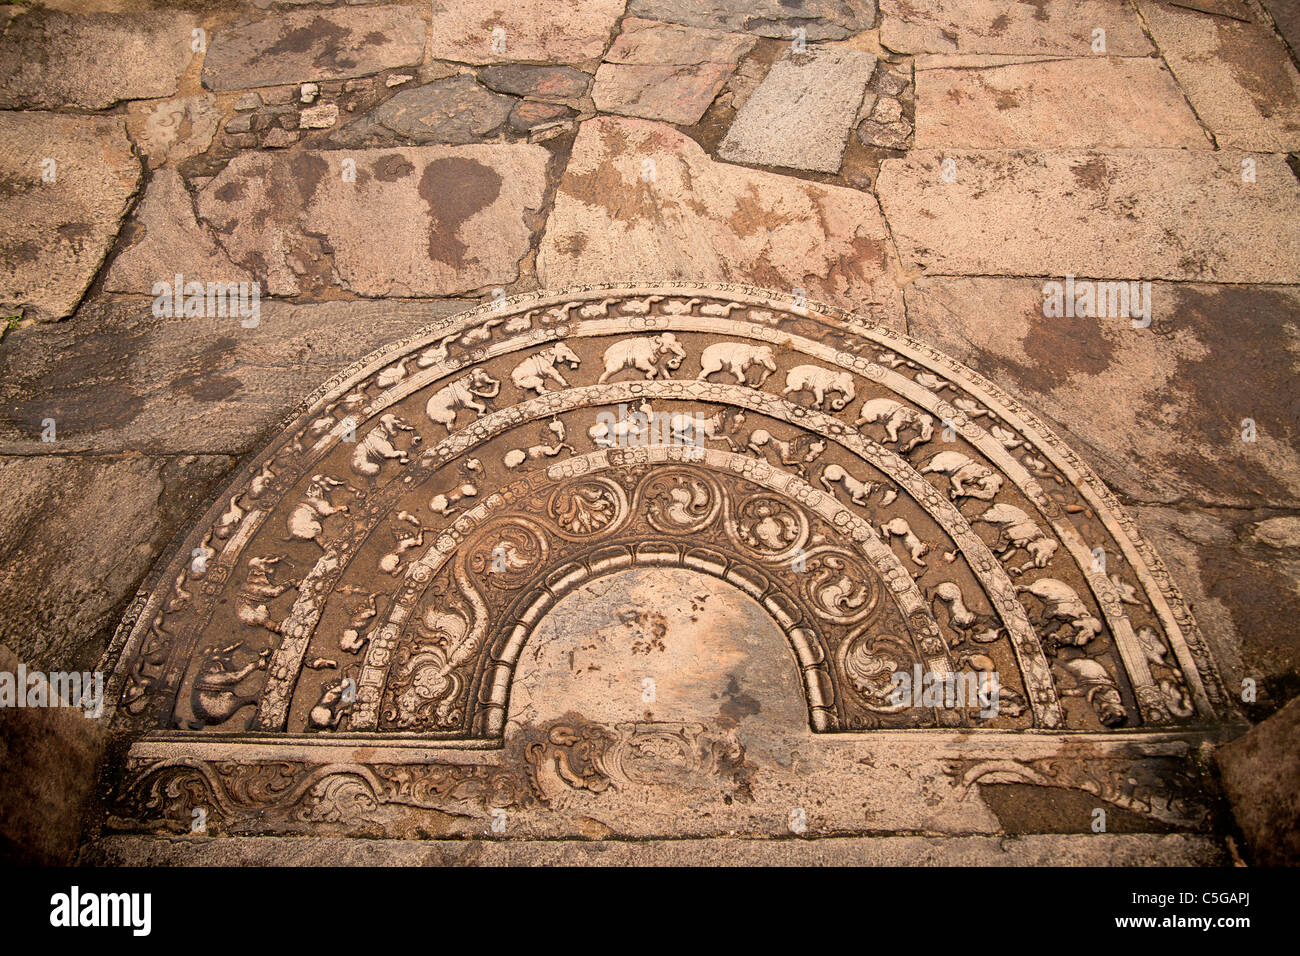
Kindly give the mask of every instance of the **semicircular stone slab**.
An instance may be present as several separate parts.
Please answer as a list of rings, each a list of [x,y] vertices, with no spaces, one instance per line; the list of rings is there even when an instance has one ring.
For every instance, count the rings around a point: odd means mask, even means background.
[[[321,387],[262,452],[248,460],[132,603],[114,640],[113,724],[133,745],[112,797],[116,820],[159,820],[181,812],[190,787],[223,814],[228,831],[302,832],[369,807],[557,807],[560,792],[596,795],[709,780],[732,800],[757,799],[750,756],[794,747],[832,765],[874,735],[927,742],[929,730],[989,758],[943,762],[959,790],[987,778],[1106,790],[1096,772],[1046,770],[1043,731],[1064,734],[1099,760],[1142,736],[1167,747],[1236,720],[1202,636],[1160,561],[1101,481],[1033,413],[991,383],[923,344],[843,312],[744,287],[600,288],[503,300],[432,325],[357,363]],[[335,831],[405,835],[409,820],[385,813]],[[1139,800],[1122,781],[1107,799],[1179,817],[1175,799]],[[605,695],[592,713],[631,715],[618,723],[591,721],[579,711],[585,695]],[[575,710],[556,718],[543,689],[562,685]],[[535,833],[570,833],[569,824],[536,823]],[[684,831],[660,820],[640,834]],[[749,693],[736,675],[750,674],[764,686]],[[782,643],[738,637],[779,632]],[[673,687],[693,702],[676,708]]]

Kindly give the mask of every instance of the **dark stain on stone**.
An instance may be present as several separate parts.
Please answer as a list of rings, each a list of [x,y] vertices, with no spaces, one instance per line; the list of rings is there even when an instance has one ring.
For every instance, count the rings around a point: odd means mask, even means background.
[[[414,166],[410,161],[400,154],[391,154],[380,157],[372,165],[375,178],[383,182],[390,183],[409,176],[414,171]]]
[[[1206,594],[1224,604],[1240,640],[1244,674],[1258,681],[1257,701],[1242,703],[1242,708],[1252,720],[1263,720],[1300,693],[1300,632],[1288,623],[1300,620],[1300,596],[1296,592],[1293,577],[1273,561],[1253,560],[1235,546],[1200,543],[1200,574]]]
[[[1185,397],[1179,431],[1214,445],[1224,453],[1219,461],[1210,460],[1193,445],[1172,455],[1179,469],[1219,493],[1237,496],[1246,491],[1269,496],[1286,496],[1288,484],[1269,475],[1260,465],[1260,456],[1252,452],[1256,446],[1240,442],[1241,420],[1253,418],[1259,434],[1293,446],[1300,435],[1300,390],[1297,386],[1297,331],[1300,327],[1300,315],[1294,298],[1273,289],[1253,287],[1208,287],[1170,286],[1175,301],[1169,306],[1171,319],[1178,327],[1190,327],[1206,353],[1200,358],[1181,360],[1169,383],[1171,388]]]
[[[352,63],[343,55],[351,32],[325,17],[317,16],[308,24],[288,31],[275,43],[268,47],[263,56],[270,57],[283,54],[302,54],[317,51],[313,61],[315,66],[348,66]]]
[[[79,247],[81,243],[91,236],[92,228],[89,223],[81,222],[62,224],[56,229],[61,236],[75,247]]]
[[[242,384],[239,379],[226,375],[217,374],[205,376],[188,381],[182,386],[183,390],[197,401],[208,402],[220,402],[233,398],[240,391]]]
[[[430,162],[423,171],[418,190],[428,209],[431,221],[428,248],[430,258],[457,268],[464,268],[467,246],[458,236],[459,227],[469,218],[492,204],[501,193],[502,179],[496,171],[476,161],[459,157],[448,157]]]
[[[1085,162],[1071,166],[1071,171],[1080,187],[1099,192],[1104,189],[1109,180],[1109,168],[1104,158],[1100,156],[1094,156]]]
[[[40,258],[41,248],[34,242],[30,240],[10,245],[0,240],[0,260],[6,261],[18,264],[25,264],[35,262]]]
[[[1105,809],[1106,833],[1161,833],[1176,832],[1176,828],[1166,823],[1140,815],[1086,792],[1031,784],[981,784],[979,791],[981,798],[997,818],[1003,831],[1010,835],[1038,833],[1091,833],[1095,808]]]
[[[734,674],[729,674],[727,686],[722,693],[728,698],[720,707],[718,716],[720,724],[725,727],[735,727],[746,717],[755,715],[761,712],[761,704],[752,696],[742,692],[738,680]]]
[[[1008,358],[1003,354],[984,353],[987,361],[1011,374],[1023,389],[1045,393],[1070,382],[1078,375],[1098,375],[1109,367],[1114,357],[1114,346],[1104,333],[1100,321],[1095,317],[1045,317],[1040,307],[1027,312],[1029,330],[1022,343],[1022,349],[1030,362],[1025,363]]]
[[[219,201],[225,203],[233,202],[239,200],[244,195],[244,185],[243,180],[233,179],[215,190],[213,195]]]
[[[290,163],[289,169],[300,195],[304,201],[313,197],[320,184],[329,173],[329,164],[322,158],[314,154],[303,152],[294,155]]]
[[[1020,2],[1029,4],[1035,8],[1034,19],[1040,22],[1048,22],[1050,19],[1050,14],[1047,9],[1047,7],[1051,0],[1020,0]]]
[[[1274,49],[1267,49],[1272,37],[1261,36],[1261,28],[1216,18],[1214,22],[1217,42],[1216,58],[1227,66],[1236,82],[1247,92],[1260,115],[1266,119],[1274,117],[1278,104],[1294,103],[1298,90],[1294,79],[1295,75],[1280,44]]]

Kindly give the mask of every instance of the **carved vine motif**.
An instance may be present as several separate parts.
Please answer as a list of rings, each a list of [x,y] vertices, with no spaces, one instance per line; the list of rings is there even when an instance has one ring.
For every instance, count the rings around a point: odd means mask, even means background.
[[[598,801],[605,792],[655,786],[707,788],[746,802],[753,770],[734,731],[711,732],[696,722],[626,722],[604,726],[573,715],[538,727],[522,728],[507,750],[484,761],[460,763],[313,763],[293,761],[247,762],[185,758],[130,761],[126,781],[109,808],[108,830],[190,833],[195,809],[201,809],[210,835],[315,834],[410,837],[479,830],[494,810],[554,809],[576,801]]]
[[[198,700],[197,725],[241,730],[249,708],[202,704],[204,655],[236,636],[250,660],[268,659],[254,724],[261,730],[284,730],[294,688],[309,661],[333,661],[326,651],[365,647],[375,674],[383,653],[421,662],[404,679],[412,693],[417,670],[436,719],[448,728],[465,726],[447,701],[469,686],[450,658],[474,658],[487,636],[476,632],[474,602],[458,583],[459,599],[422,624],[427,633],[399,650],[382,618],[345,628],[357,611],[350,605],[332,635],[316,635],[332,594],[416,589],[442,547],[461,548],[457,523],[470,521],[513,481],[602,449],[615,456],[646,436],[699,451],[720,446],[797,482],[728,509],[716,478],[684,468],[689,457],[657,465],[638,487],[589,482],[531,512],[557,544],[619,537],[619,515],[644,514],[646,532],[686,537],[718,525],[728,546],[767,568],[802,555],[812,580],[790,588],[811,619],[845,627],[870,601],[854,580],[869,580],[896,599],[921,657],[963,642],[1010,645],[1038,723],[1056,727],[1061,696],[1088,700],[1096,728],[1212,719],[1224,696],[1200,635],[1162,566],[1101,482],[1027,410],[983,379],[922,344],[825,309],[792,315],[778,301],[735,288],[678,295],[601,289],[443,320],[325,384],[277,440],[230,486],[129,610],[109,655],[121,655],[112,689],[120,696],[119,723],[135,728],[170,727]],[[480,578],[470,588],[487,606],[544,563],[541,540],[514,531],[450,564]],[[871,530],[842,556],[829,551],[849,526],[845,516],[818,541],[800,526],[800,508],[823,514],[835,503]],[[622,402],[645,410],[641,423],[596,431],[589,409]],[[352,714],[331,711],[324,732],[367,713],[369,697]],[[393,584],[359,580],[362,556]],[[1102,574],[1090,569],[1089,556],[1100,543],[1111,561]],[[498,435],[508,444],[490,460],[474,451]],[[947,608],[939,622],[913,616],[932,603]],[[386,528],[383,552],[366,550],[378,529]],[[337,663],[326,683],[345,675]],[[741,429],[744,414],[762,419]]]

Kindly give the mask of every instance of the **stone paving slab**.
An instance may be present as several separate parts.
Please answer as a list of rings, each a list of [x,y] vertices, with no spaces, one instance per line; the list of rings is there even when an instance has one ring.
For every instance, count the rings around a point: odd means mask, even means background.
[[[501,866],[764,866],[975,866],[979,865],[1080,866],[1224,865],[1228,855],[1219,840],[1195,835],[1107,834],[1090,836],[1068,835],[936,837],[894,836],[786,840],[722,838],[637,841],[446,841],[430,840],[408,841],[332,838],[224,838],[176,839],[124,836],[105,837],[86,847],[80,862],[84,865],[225,865],[433,866],[454,865]]]
[[[749,33],[758,36],[786,39],[793,38],[795,29],[804,29],[806,41],[840,40],[875,26],[876,6],[873,0],[630,0],[627,11],[629,15],[699,27]]]
[[[1143,533],[1159,551],[1185,599],[1189,602],[1222,670],[1227,688],[1239,691],[1246,676],[1256,682],[1256,701],[1239,705],[1252,721],[1266,718],[1293,697],[1300,674],[1300,635],[1295,628],[1279,626],[1279,622],[1295,620],[1300,610],[1296,581],[1300,579],[1300,540],[1296,540],[1295,517],[1274,512],[1182,507],[1137,507],[1131,510]],[[1269,530],[1282,521],[1291,525],[1290,537],[1285,543],[1265,543]]]
[[[585,0],[580,4],[559,0],[532,0],[515,4],[492,0],[434,0],[429,45],[433,59],[474,64],[521,62],[546,62],[554,64],[574,64],[601,57],[610,42],[618,19],[623,14],[625,0]]]
[[[754,47],[755,38],[739,34],[697,29],[627,17],[622,24],[622,30],[597,72],[592,97],[598,110],[688,126],[697,124],[742,57]]]
[[[1268,11],[1279,31],[1285,39],[1294,54],[1300,55],[1300,0],[1260,0],[1263,7]]]
[[[142,174],[120,117],[83,117],[45,113],[0,112],[0,220],[6,224],[0,234],[0,306],[7,315],[18,310],[36,320],[57,320],[69,314],[85,292],[112,243]],[[52,183],[42,179],[47,172],[54,177]]]
[[[902,53],[1068,54],[1077,56],[1092,55],[1093,29],[1105,30],[1106,54],[1124,56],[1146,56],[1154,51],[1133,8],[1122,0],[1039,0],[1009,3],[1004,0],[880,0],[881,21],[880,42],[887,49]]]
[[[372,350],[466,306],[463,302],[336,302],[297,305],[263,300],[258,328],[244,329],[239,318],[158,318],[151,314],[151,298],[137,297],[94,301],[69,322],[17,330],[6,335],[0,350],[0,455],[84,452],[170,454],[193,453],[244,454],[264,440],[266,430],[281,420],[324,380]],[[40,441],[44,419],[55,419],[57,443]]]
[[[0,37],[0,109],[49,109],[67,106],[101,110],[123,100],[156,98],[175,94],[180,77],[192,57],[192,31],[199,21],[189,13],[178,11],[134,14],[130,17],[95,13],[72,15],[56,11],[30,10],[13,18]]]
[[[588,282],[618,282],[648,276],[689,276],[696,280],[741,282],[781,290],[804,289],[808,297],[881,315],[887,322],[901,320],[901,296],[895,285],[896,264],[889,246],[884,222],[872,195],[841,187],[828,186],[714,162],[693,141],[669,127],[647,121],[601,117],[581,125],[538,255],[538,276],[542,287],[557,289]],[[645,182],[646,160],[653,160],[655,182]]]
[[[1156,278],[1249,283],[1294,283],[1300,280],[1300,185],[1281,156],[1252,156],[1234,151],[1131,150],[1103,152],[953,151],[915,150],[906,157],[883,162],[877,191],[904,264],[934,275],[1077,275],[1125,279]],[[1256,182],[1243,182],[1243,159],[1256,163]],[[943,181],[946,167],[954,181]]]
[[[1143,1],[1140,7],[1157,43],[1196,111],[1213,133],[1221,147],[1277,152],[1300,151],[1300,76],[1286,49],[1270,28]]]
[[[273,85],[364,76],[386,69],[420,64],[424,53],[426,25],[418,6],[385,6],[373,8],[348,8],[282,13],[250,23],[218,29],[210,38],[203,69],[203,84],[211,90],[238,90]]]
[[[105,278],[104,289],[109,292],[150,293],[157,281],[169,281],[177,272],[207,282],[253,282],[251,273],[234,265],[212,237],[199,224],[194,213],[193,202],[180,175],[172,169],[164,168],[154,173],[133,216],[134,243],[118,254],[111,264]]]
[[[464,145],[478,141],[504,124],[515,101],[508,97],[491,92],[468,75],[459,75],[401,91],[353,123],[331,136],[331,144],[354,148],[388,140],[393,143]]]
[[[304,151],[273,155],[241,153],[198,194],[198,214],[222,235],[221,241],[233,261],[250,269],[266,283],[264,294],[291,295],[316,285],[340,285],[362,296],[430,297],[455,294],[514,282],[533,232],[528,213],[541,209],[549,153],[538,145],[506,144],[339,151]],[[344,180],[344,160],[354,161],[355,183]]]
[[[171,537],[210,493],[234,461],[224,456],[122,457],[44,455],[0,458],[0,491],[6,506],[0,510],[0,641],[37,670],[92,669],[106,646],[124,606]]]
[[[878,60],[866,52],[842,49],[817,49],[804,54],[790,54],[775,63],[759,87],[752,93],[740,109],[718,150],[718,157],[729,161],[834,173],[839,171],[849,136]]]
[[[1001,148],[1177,147],[1210,149],[1212,145],[1167,68],[1156,58],[1091,57],[1052,60],[981,68],[938,68],[934,62],[916,73],[916,147],[997,149]]]
[[[1152,284],[1150,294],[1152,327],[1135,330],[1129,317],[1044,317],[1042,279],[923,279],[907,287],[909,332],[1000,383],[1076,437],[1072,444],[1090,448],[1085,457],[1123,495],[1141,501],[1174,501],[1187,498],[1233,506],[1294,505],[1300,501],[1300,395],[1294,386],[1300,371],[1300,289],[1261,286]],[[1241,421],[1255,420],[1256,442],[1241,441]]]
[[[1234,818],[1243,831],[1250,846],[1256,849],[1255,863],[1265,866],[1294,866],[1300,863],[1300,829],[1295,824],[1300,818],[1300,749],[1295,745],[1300,736],[1300,699],[1240,738],[1218,750],[1215,756],[1223,778],[1225,791],[1232,805]]]

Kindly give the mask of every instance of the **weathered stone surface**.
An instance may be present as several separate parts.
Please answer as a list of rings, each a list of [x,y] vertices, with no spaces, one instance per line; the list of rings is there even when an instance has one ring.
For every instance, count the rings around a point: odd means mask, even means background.
[[[1295,866],[1300,863],[1300,746],[1300,702],[1299,698],[1239,739],[1219,748],[1215,755],[1234,817],[1250,845],[1255,863],[1268,866]]]
[[[431,54],[434,59],[473,64],[532,61],[556,63],[578,63],[602,56],[624,8],[624,0],[588,0],[580,5],[561,0],[533,0],[527,3],[503,3],[499,0],[435,0],[430,37]]]
[[[18,708],[10,705],[0,709],[0,764],[5,768],[4,783],[0,788],[0,860],[9,865],[69,865],[73,860],[106,739],[106,722],[84,715],[82,708]],[[0,644],[0,671],[17,676],[21,661]],[[32,685],[17,684],[19,694],[27,694]],[[0,463],[0,483],[4,483],[3,467]]]
[[[306,12],[289,12],[242,25],[218,29],[211,37],[204,62],[203,83],[211,90],[235,90],[313,80],[339,79],[376,73],[385,69],[419,64],[423,56],[426,25],[416,6],[385,6],[373,8],[345,8]]]
[[[633,16],[700,27],[785,39],[792,38],[797,27],[805,30],[807,40],[840,40],[872,27],[875,22],[876,6],[873,0],[705,0],[630,0],[627,12]]]
[[[541,207],[548,154],[542,147],[520,145],[414,147],[341,153],[337,151],[238,156],[199,193],[198,214],[219,232],[229,256],[261,278],[269,295],[295,294],[314,285],[335,283],[366,296],[435,296],[459,293],[514,281],[533,232],[528,213]],[[355,162],[355,183],[343,179],[343,159]]]
[[[1210,148],[1210,144],[1171,74],[1157,58],[1076,58],[975,69],[929,69],[916,72],[916,147],[1022,148],[1159,147]]]
[[[617,281],[632,276],[682,276],[742,282],[775,289],[805,288],[809,297],[871,311],[871,302],[885,321],[900,318],[901,298],[894,284],[895,267],[884,224],[872,196],[849,189],[806,182],[711,161],[694,141],[663,125],[645,121],[601,117],[581,125],[538,256],[538,274],[543,287],[556,288],[591,281]],[[647,158],[654,158],[654,182],[643,180]]]
[[[326,103],[304,109],[299,116],[299,127],[305,129],[324,129],[332,127],[338,121],[339,109],[336,103]]]
[[[514,103],[510,98],[493,93],[478,84],[472,76],[460,75],[401,91],[331,138],[337,145],[362,146],[383,138],[418,144],[442,143],[460,145],[479,141],[504,124]]]
[[[1091,55],[1095,28],[1104,30],[1107,55],[1144,56],[1153,52],[1132,6],[1110,0],[1038,0],[1008,4],[1002,0],[880,0],[882,46],[901,53],[980,53],[1003,54],[1053,53],[1080,56]]]
[[[131,150],[121,117],[79,117],[40,113],[0,113],[0,219],[7,223],[0,237],[0,306],[8,312],[19,310],[38,320],[57,320],[69,314],[85,292],[108,251],[141,176],[140,167]],[[55,177],[53,182],[42,181],[47,170]]]
[[[146,158],[150,168],[163,163],[173,164],[204,152],[210,147],[222,117],[213,94],[177,98],[157,103],[132,103],[127,106],[126,120],[128,133]]]
[[[1300,597],[1295,582],[1300,579],[1300,549],[1279,550],[1254,544],[1249,538],[1266,512],[1245,512],[1184,504],[1179,507],[1140,507],[1133,510],[1140,528],[1161,554],[1175,582],[1191,606],[1223,672],[1225,683],[1235,706],[1256,722],[1269,717],[1300,693],[1300,636],[1293,628],[1279,627],[1279,622],[1293,620],[1300,611]],[[1242,700],[1244,678],[1254,681],[1255,700]]]
[[[252,280],[250,273],[234,265],[196,219],[191,198],[180,175],[171,169],[162,169],[155,172],[135,213],[135,243],[117,255],[109,268],[104,285],[106,291],[151,294],[155,283],[161,281],[172,282],[176,272],[200,282],[239,282]]]
[[[1229,858],[1221,842],[1215,838],[1184,834],[1104,834],[1087,836],[1063,835],[934,837],[908,836],[839,837],[831,839],[763,840],[728,838],[621,841],[599,840],[559,841],[378,840],[317,837],[275,842],[260,838],[175,838],[120,836],[105,837],[87,846],[79,862],[86,866],[255,866],[274,865],[359,866],[717,866],[1063,866],[1224,866]]]
[[[1296,0],[1261,0],[1262,4],[1271,16],[1279,31],[1285,39],[1294,54],[1300,55],[1300,2]]]
[[[6,504],[0,516],[0,640],[33,667],[46,670],[91,669],[105,649],[121,613],[146,572],[193,509],[204,502],[217,479],[229,469],[234,460],[222,456],[114,457],[37,454],[27,457],[0,457],[0,491]],[[110,549],[101,546],[106,537],[115,543]]]
[[[597,72],[592,98],[599,110],[689,126],[698,122],[739,61],[755,45],[754,37],[685,27],[627,17],[622,24],[622,31]]]
[[[1219,146],[1273,152],[1300,150],[1300,76],[1284,45],[1268,27],[1215,16],[1207,16],[1150,2],[1139,4],[1158,46],[1198,114],[1214,134]]]
[[[1281,157],[1257,156],[1257,183],[1242,182],[1242,153],[1168,150],[1095,152],[944,152],[915,150],[906,157],[883,162],[877,192],[905,265],[939,275],[1084,275],[1126,279],[1157,278],[1239,282],[1295,283],[1300,277],[1300,186]],[[950,161],[955,182],[944,182],[944,161]]]
[[[243,329],[239,317],[159,318],[152,316],[148,297],[96,301],[68,322],[19,330],[6,335],[0,357],[0,454],[39,455],[75,452],[168,454],[205,453],[240,455],[254,448],[271,428],[321,382],[370,351],[464,306],[461,302],[338,302],[298,305],[263,300],[258,327]],[[55,419],[57,443],[41,442],[42,421]],[[86,511],[85,523],[94,524],[94,511]]]
[[[509,125],[518,132],[527,132],[537,127],[562,121],[574,115],[574,111],[563,105],[526,101],[517,104],[510,113]]]
[[[906,287],[910,331],[1005,386],[1090,448],[1089,459],[1107,480],[1129,497],[1145,501],[1189,498],[1229,505],[1292,504],[1300,500],[1300,398],[1292,384],[1300,370],[1300,293],[1293,289],[1233,286],[1152,284],[1150,329],[1134,329],[1128,317],[1044,317],[1043,279],[926,279]],[[1244,418],[1256,421],[1256,442],[1240,440]]]
[[[818,50],[805,55],[788,55],[774,64],[766,79],[741,107],[718,151],[719,157],[730,161],[838,173],[850,131],[877,63],[872,54],[850,50]]]
[[[483,85],[499,93],[549,100],[568,100],[582,95],[591,81],[590,75],[568,67],[560,66],[541,66],[522,64],[503,64],[486,67],[478,72],[478,79]]]
[[[123,100],[164,97],[176,93],[179,79],[193,55],[191,31],[199,22],[186,12],[135,13],[130,16],[92,13],[72,15],[54,11],[30,10],[14,18],[0,37],[0,109],[45,109],[70,106],[101,110]]]

